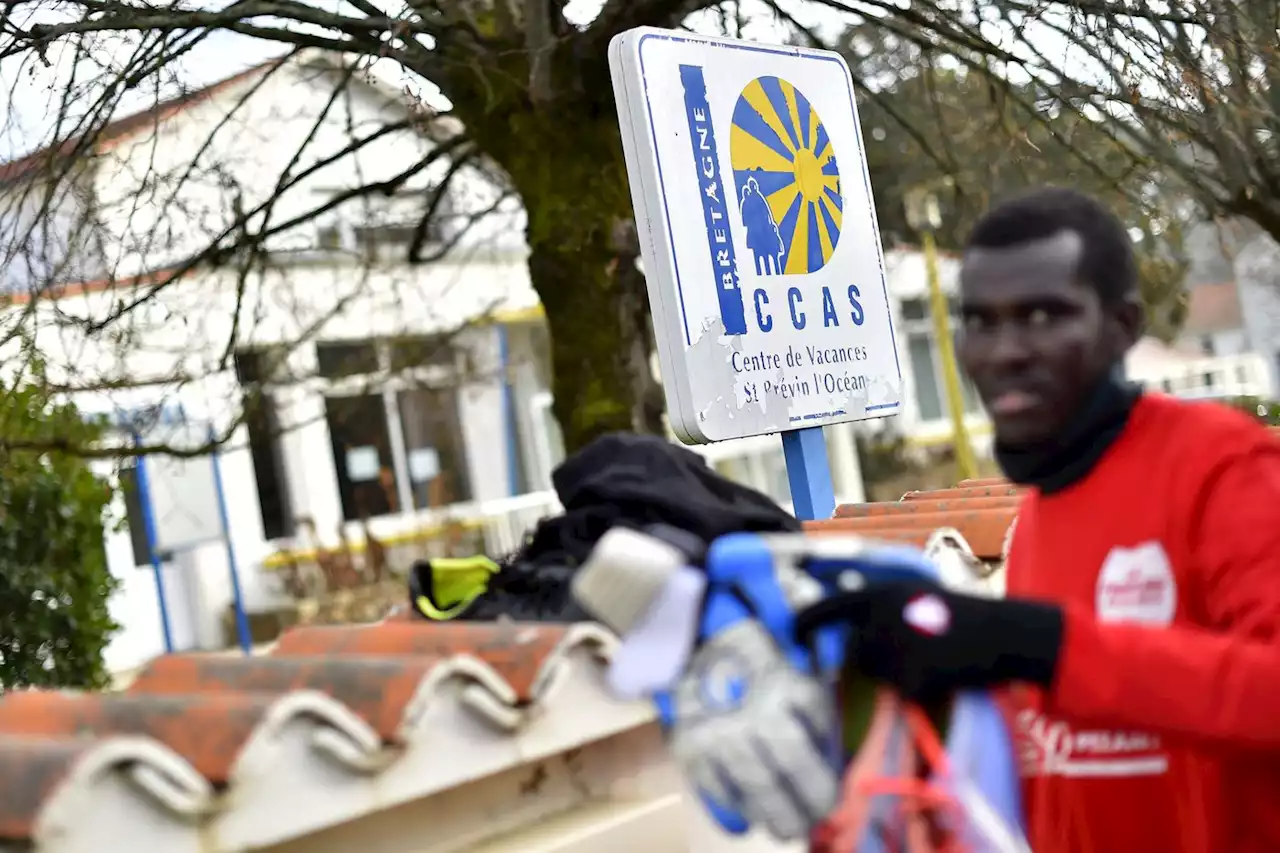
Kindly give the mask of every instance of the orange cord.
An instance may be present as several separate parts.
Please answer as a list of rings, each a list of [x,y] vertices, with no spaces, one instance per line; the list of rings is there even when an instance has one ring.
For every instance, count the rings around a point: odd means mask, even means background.
[[[888,795],[895,799],[906,837],[898,844],[885,844],[891,850],[906,853],[965,853],[956,834],[939,826],[938,817],[962,818],[963,812],[956,799],[936,781],[950,778],[950,764],[941,740],[926,714],[916,706],[903,703],[893,695],[886,692],[877,698],[876,718],[868,732],[861,755],[855,757],[846,771],[841,801],[825,823],[832,853],[851,853],[865,833],[871,798]],[[889,746],[888,728],[899,716],[905,723],[910,742],[904,747],[905,766],[915,767],[917,758],[922,759],[930,778],[883,775]]]

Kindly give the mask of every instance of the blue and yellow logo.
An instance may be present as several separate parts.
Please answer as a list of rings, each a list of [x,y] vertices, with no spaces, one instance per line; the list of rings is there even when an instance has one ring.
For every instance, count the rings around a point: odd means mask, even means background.
[[[730,155],[736,185],[738,201],[757,275],[805,275],[822,269],[832,258],[841,233],[842,201],[839,172],[830,139],[815,109],[798,89],[779,77],[764,76],[749,83],[737,101],[732,120]]]

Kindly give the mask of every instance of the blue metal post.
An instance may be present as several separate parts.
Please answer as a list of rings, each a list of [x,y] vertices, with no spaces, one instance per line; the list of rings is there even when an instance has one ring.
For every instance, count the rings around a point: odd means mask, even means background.
[[[509,348],[507,331],[504,324],[496,324],[498,348],[498,356],[502,382],[502,405],[504,430],[506,438],[507,450],[508,494],[513,497],[518,496],[520,489],[520,467],[519,438],[515,423],[516,411],[513,388],[509,370]]]
[[[220,463],[220,453],[215,445],[211,455],[212,472],[221,530],[226,551],[233,596],[233,605],[239,642],[242,649],[247,655],[252,653],[252,638],[243,602],[243,596],[238,571],[238,566],[233,545],[226,498]],[[215,431],[210,426],[209,439],[212,445],[216,439]]]
[[[824,433],[820,426],[782,432],[781,436],[789,483],[793,501],[795,516],[802,521],[832,518],[835,510],[835,498]]]
[[[145,456],[137,455],[135,467],[135,480],[149,555],[155,581],[164,642],[166,653],[172,653],[174,649],[161,560],[156,541],[156,525],[150,491]],[[133,437],[136,446],[141,444],[141,438],[135,433]]]

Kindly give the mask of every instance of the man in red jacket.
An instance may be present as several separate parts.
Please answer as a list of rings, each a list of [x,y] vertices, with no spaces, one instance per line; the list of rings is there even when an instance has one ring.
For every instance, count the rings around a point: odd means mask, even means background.
[[[1126,229],[1096,201],[1072,191],[1046,188],[993,209],[975,228],[964,254],[960,285],[964,326],[958,353],[993,419],[996,457],[1009,479],[1029,488],[1018,515],[1007,566],[1008,600],[978,600],[919,583],[877,584],[827,600],[799,618],[804,632],[823,622],[846,621],[854,627],[849,654],[860,669],[924,700],[965,688],[1010,685],[1024,766],[1026,819],[1030,844],[1037,853],[1255,853],[1280,850],[1280,471],[1280,446],[1259,423],[1224,407],[1144,393],[1122,380],[1123,357],[1142,332],[1136,265]],[[913,626],[907,607],[925,597],[937,600],[950,619]]]

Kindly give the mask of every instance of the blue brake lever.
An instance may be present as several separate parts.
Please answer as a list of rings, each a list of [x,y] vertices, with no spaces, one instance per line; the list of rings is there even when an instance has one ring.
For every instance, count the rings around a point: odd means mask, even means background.
[[[879,545],[857,537],[815,537],[804,534],[765,534],[733,533],[715,540],[708,553],[707,570],[711,585],[736,589],[749,606],[731,612],[735,618],[757,618],[786,652],[793,665],[802,672],[813,672],[811,652],[799,646],[794,639],[794,611],[779,582],[780,567],[789,565],[817,581],[828,595],[838,591],[852,572],[865,581],[937,577],[937,569],[919,550],[899,545]],[[842,663],[847,629],[834,625],[822,629],[813,637],[818,669],[823,672],[837,671]],[[723,629],[722,621],[730,616],[720,616],[714,630]]]

